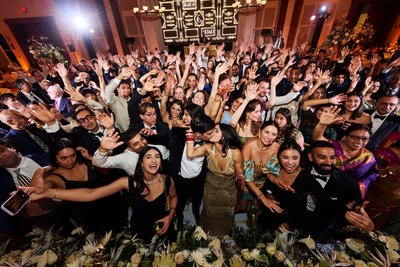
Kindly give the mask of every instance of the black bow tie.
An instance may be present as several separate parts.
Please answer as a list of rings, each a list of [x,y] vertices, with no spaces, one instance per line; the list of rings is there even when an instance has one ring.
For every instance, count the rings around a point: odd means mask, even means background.
[[[324,176],[314,175],[315,178],[323,181],[326,182],[328,181],[328,177]]]
[[[384,116],[377,114],[375,114],[374,117],[374,119],[378,119],[383,120],[388,116]]]
[[[150,129],[156,131],[156,126],[154,125],[150,127]]]

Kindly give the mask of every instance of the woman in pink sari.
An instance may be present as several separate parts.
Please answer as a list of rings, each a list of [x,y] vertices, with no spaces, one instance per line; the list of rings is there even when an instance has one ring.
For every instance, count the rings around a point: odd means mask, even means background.
[[[351,176],[359,185],[363,198],[365,196],[370,184],[375,180],[378,175],[375,168],[376,162],[374,154],[364,147],[369,141],[371,134],[371,129],[366,125],[358,124],[354,123],[345,130],[343,138],[339,141],[328,140],[323,135],[328,125],[329,125],[337,121],[343,120],[343,118],[338,116],[340,109],[337,107],[333,107],[322,114],[319,122],[315,128],[314,128],[312,137],[314,141],[319,140],[326,140],[331,142],[335,149],[337,159],[336,163],[336,167]]]

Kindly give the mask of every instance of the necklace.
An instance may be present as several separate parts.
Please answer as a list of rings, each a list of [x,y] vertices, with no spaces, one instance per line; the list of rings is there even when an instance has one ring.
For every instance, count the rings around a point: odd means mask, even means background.
[[[158,173],[153,179],[148,181],[145,179],[143,179],[145,184],[148,185],[150,185],[154,183],[158,178]]]

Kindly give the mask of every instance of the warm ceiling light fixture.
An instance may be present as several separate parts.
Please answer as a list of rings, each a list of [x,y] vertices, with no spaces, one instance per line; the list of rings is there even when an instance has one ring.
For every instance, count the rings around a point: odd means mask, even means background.
[[[157,5],[153,6],[153,9],[150,9],[150,7],[145,5],[144,4],[141,8],[138,7],[134,7],[133,9],[133,13],[137,15],[158,15],[164,12],[165,11],[165,7],[161,7]]]
[[[233,3],[232,7],[236,9],[241,9],[256,8],[265,6],[267,2],[266,0],[255,0],[257,1],[252,0],[248,0],[242,1],[236,0],[235,3]],[[242,2],[245,2],[243,5]]]

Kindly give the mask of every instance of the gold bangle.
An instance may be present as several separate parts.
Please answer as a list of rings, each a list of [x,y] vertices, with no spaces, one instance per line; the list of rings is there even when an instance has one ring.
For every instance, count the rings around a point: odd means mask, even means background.
[[[59,193],[59,188],[57,188],[55,193],[54,194],[53,198],[56,199]]]

